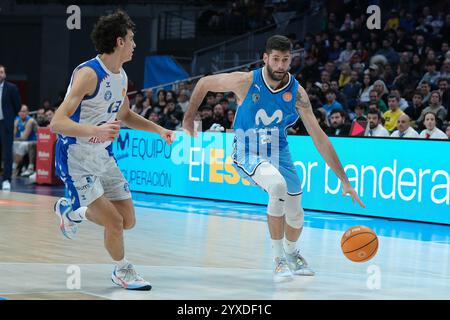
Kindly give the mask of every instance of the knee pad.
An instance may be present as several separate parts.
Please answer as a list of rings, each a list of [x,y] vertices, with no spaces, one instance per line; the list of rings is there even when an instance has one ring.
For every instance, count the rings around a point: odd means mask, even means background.
[[[275,217],[280,217],[284,216],[285,211],[285,207],[287,192],[287,186],[284,178],[280,176],[281,177],[275,177],[272,182],[269,186],[267,190],[269,194],[268,214]]]
[[[286,199],[285,210],[285,219],[287,224],[293,228],[298,229],[302,228],[303,227],[304,221],[304,211],[301,205],[301,199],[302,195],[290,196],[289,194]]]

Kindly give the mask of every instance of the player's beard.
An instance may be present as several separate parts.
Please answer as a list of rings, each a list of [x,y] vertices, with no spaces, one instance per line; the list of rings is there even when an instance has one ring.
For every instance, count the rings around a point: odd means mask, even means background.
[[[371,122],[369,122],[369,128],[371,129],[375,129],[376,128],[378,124]]]
[[[268,74],[271,79],[271,80],[275,81],[279,81],[283,80],[287,73],[288,72],[280,73],[274,73],[272,68],[271,68],[269,64],[267,64],[267,68]]]

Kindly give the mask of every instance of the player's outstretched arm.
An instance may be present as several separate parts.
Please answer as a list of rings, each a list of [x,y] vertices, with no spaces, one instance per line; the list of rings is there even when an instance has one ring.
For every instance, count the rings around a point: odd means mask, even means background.
[[[120,122],[116,121],[111,123],[106,123],[100,126],[89,125],[85,124],[80,124],[70,119],[78,107],[80,103],[85,96],[93,94],[97,84],[97,77],[95,73],[91,68],[86,67],[77,71],[74,76],[71,89],[69,94],[57,110],[50,124],[50,128],[53,132],[73,137],[97,137],[106,141],[112,141],[118,134],[120,127]]]
[[[342,182],[343,191],[343,195],[350,194],[353,202],[357,201],[363,209],[365,206],[351,185],[334,148],[327,136],[320,127],[314,114],[312,108],[309,98],[305,90],[300,85],[299,87],[296,99],[296,107],[298,112],[301,117],[304,124],[316,147],[326,162],[332,169]]]
[[[197,111],[201,103],[208,92],[208,91],[215,92],[232,92],[236,94],[238,101],[242,101],[247,93],[252,81],[252,74],[248,72],[235,72],[231,73],[226,73],[208,76],[201,78],[196,85],[191,96],[188,109],[185,114],[183,120],[183,130],[191,136],[195,136],[194,123]]]
[[[145,131],[152,132],[159,134],[169,145],[172,144],[175,138],[175,132],[164,128],[157,124],[149,120],[134,112],[130,108],[129,98],[125,96],[124,102],[120,110],[117,115],[117,119],[123,121],[128,127],[133,129]]]

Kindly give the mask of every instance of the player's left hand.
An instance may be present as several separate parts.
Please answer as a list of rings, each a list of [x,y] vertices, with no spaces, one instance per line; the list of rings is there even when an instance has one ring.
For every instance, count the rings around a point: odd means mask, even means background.
[[[353,188],[349,183],[344,183],[342,184],[343,192],[342,196],[344,196],[348,194],[351,196],[353,204],[356,200],[362,208],[365,208],[365,206],[363,202],[361,200],[356,192]]]
[[[168,144],[171,145],[175,139],[176,137],[176,133],[173,131],[165,129],[163,129],[160,133],[161,138]]]

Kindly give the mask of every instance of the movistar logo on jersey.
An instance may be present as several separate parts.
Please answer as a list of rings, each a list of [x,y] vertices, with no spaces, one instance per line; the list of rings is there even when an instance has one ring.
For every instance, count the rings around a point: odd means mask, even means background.
[[[255,117],[255,121],[256,125],[260,125],[261,121],[265,126],[268,126],[274,123],[276,124],[281,123],[281,122],[283,118],[283,112],[279,109],[277,110],[269,117],[264,109],[259,109],[256,114]]]

